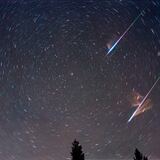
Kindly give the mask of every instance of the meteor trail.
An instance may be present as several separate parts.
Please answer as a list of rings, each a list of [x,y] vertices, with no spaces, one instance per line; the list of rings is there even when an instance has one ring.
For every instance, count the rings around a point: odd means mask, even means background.
[[[160,78],[160,76],[159,76],[151,88],[143,99],[142,101],[137,108],[128,121],[128,123],[133,119],[135,115],[141,107],[151,92],[155,86],[158,82]]]
[[[120,41],[130,29],[136,22],[142,14],[143,10],[134,20],[125,31],[120,37],[113,45],[108,51],[107,54],[108,56],[117,45]]]

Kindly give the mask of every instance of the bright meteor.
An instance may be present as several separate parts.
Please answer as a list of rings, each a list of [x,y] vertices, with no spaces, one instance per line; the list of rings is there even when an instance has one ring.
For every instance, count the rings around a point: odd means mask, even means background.
[[[137,112],[138,112],[142,109],[141,108],[149,95],[155,86],[158,82],[160,78],[159,76],[151,88],[141,102],[138,106],[137,108],[128,121],[128,123],[136,116]]]
[[[114,43],[112,47],[108,50],[107,54],[108,56],[117,45],[120,41],[130,29],[136,22],[142,14],[142,11],[134,20],[125,31],[118,40]]]

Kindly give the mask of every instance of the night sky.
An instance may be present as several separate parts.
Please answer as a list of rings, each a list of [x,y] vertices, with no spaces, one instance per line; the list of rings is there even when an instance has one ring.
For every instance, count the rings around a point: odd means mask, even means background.
[[[160,159],[160,81],[155,87],[149,97],[152,101],[153,105],[151,109],[136,117],[130,123],[126,123],[136,108],[131,107],[130,100],[133,90],[144,96],[152,86],[160,73],[160,0],[87,0],[83,1],[65,0],[1,0],[0,3],[0,160],[66,160],[70,158],[71,144],[75,138],[79,141],[83,148],[86,159],[96,160],[103,159],[132,159],[135,147],[137,148],[152,159]],[[108,57],[105,49],[119,38],[133,21],[142,12],[140,17],[118,44],[113,51]]]

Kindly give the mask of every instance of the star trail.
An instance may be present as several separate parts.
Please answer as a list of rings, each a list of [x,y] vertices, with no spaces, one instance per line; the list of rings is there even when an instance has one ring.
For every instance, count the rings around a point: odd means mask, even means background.
[[[139,148],[143,153],[153,159],[160,159],[160,154],[159,150],[160,146],[160,106],[159,102],[160,98],[160,84],[157,83],[149,97],[153,104],[151,109],[133,119],[130,123],[126,123],[135,110],[130,103],[130,98],[134,90],[141,95],[145,96],[148,91],[157,79],[160,72],[160,0],[143,0],[139,1],[133,0],[88,0],[84,1],[62,0],[1,0],[0,3],[0,160],[70,160],[70,154],[72,141],[76,138],[83,147],[86,159],[94,160],[123,159],[132,159],[135,147]],[[131,27],[129,31],[118,45],[110,54],[115,54],[110,58],[106,56],[106,45],[109,42],[115,42],[124,32],[128,28],[131,23]],[[111,43],[107,46],[113,46],[115,43]]]

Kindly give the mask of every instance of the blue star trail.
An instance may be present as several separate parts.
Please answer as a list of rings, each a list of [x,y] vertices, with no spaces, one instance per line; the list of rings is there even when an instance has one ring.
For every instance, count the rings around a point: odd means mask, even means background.
[[[108,49],[107,55],[110,55],[115,48],[121,40],[131,28],[137,21],[141,16],[142,15],[142,11],[134,20],[124,32],[120,37],[112,46],[109,50]]]

